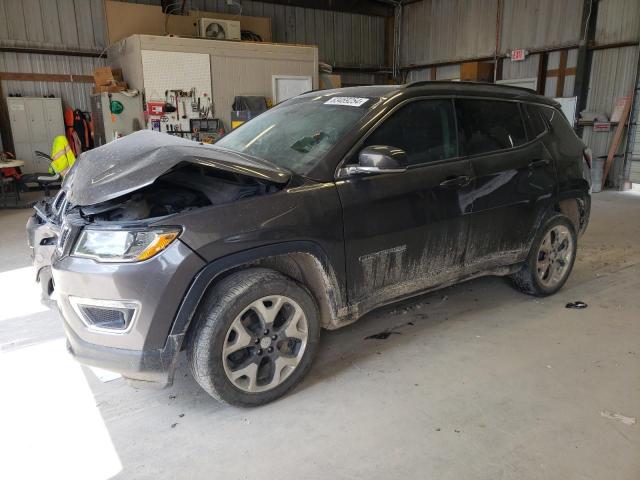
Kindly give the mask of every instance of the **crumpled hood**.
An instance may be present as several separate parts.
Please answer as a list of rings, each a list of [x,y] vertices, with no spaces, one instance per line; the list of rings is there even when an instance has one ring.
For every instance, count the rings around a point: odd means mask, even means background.
[[[156,179],[181,162],[189,162],[246,175],[280,184],[286,183],[290,177],[290,172],[258,159],[208,145],[149,130],[142,130],[84,153],[78,159],[65,179],[63,187],[71,204],[82,206],[92,205],[113,199],[153,183]]]

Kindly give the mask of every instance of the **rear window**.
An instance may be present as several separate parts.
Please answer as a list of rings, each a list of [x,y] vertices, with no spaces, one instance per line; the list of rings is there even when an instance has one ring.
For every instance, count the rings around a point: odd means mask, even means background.
[[[567,136],[571,138],[575,137],[575,132],[564,115],[564,114],[552,107],[543,107],[535,107],[542,115],[546,122],[557,135],[563,136]]]
[[[535,138],[542,134],[546,131],[546,125],[543,119],[541,114],[540,109],[532,105],[522,104],[523,112],[525,119],[530,139]]]
[[[457,99],[456,106],[460,135],[460,141],[461,153],[465,155],[473,155],[517,147],[527,141],[521,114],[517,103],[495,100]]]

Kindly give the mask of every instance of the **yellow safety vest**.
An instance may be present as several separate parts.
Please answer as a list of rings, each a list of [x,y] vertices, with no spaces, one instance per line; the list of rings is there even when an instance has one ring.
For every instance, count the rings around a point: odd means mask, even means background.
[[[65,136],[58,136],[54,138],[51,154],[52,161],[49,168],[49,173],[58,173],[62,176],[64,176],[75,162],[76,159],[67,139]]]

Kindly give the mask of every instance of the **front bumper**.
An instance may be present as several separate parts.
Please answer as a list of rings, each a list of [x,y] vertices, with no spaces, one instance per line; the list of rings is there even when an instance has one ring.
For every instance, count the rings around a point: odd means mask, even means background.
[[[132,350],[109,347],[87,342],[80,338],[65,320],[63,322],[67,340],[67,349],[78,361],[84,364],[94,366],[119,373],[125,378],[139,382],[146,382],[161,388],[172,384],[176,363],[184,335],[169,335],[163,348],[152,350]]]
[[[26,227],[28,240],[28,244],[30,248],[32,261],[36,274],[36,281],[40,284],[41,290],[41,302],[50,308],[55,306],[55,301],[53,297],[54,288],[51,267],[52,259],[59,234],[59,227],[53,223],[45,221],[36,213],[28,219]]]
[[[130,264],[106,264],[87,259],[68,256],[55,260],[53,264],[53,278],[55,283],[58,308],[63,318],[69,351],[79,362],[120,373],[127,378],[164,385],[171,383],[176,361],[185,331],[173,331],[175,316],[192,279],[204,265],[204,261],[183,243],[178,240],[157,256],[142,262]],[[74,303],[74,299],[90,299],[106,302],[135,302],[139,307],[132,325],[124,331],[92,328]]]

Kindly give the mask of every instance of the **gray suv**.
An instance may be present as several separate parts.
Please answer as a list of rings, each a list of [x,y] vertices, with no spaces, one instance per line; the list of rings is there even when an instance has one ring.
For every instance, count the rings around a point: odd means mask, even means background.
[[[349,324],[373,309],[418,294],[484,275],[507,276],[523,292],[539,296],[555,293],[567,280],[575,259],[579,234],[586,229],[590,207],[590,153],[573,131],[555,102],[524,89],[480,84],[427,82],[402,86],[380,86],[312,92],[284,102],[243,125],[212,146],[145,130],[82,154],[53,201],[38,204],[27,228],[44,300],[55,303],[61,313],[70,351],[81,362],[115,371],[138,383],[171,384],[179,352],[185,349],[194,378],[210,395],[232,404],[248,406],[266,403],[283,395],[305,375],[317,350],[321,328],[334,329]]]

